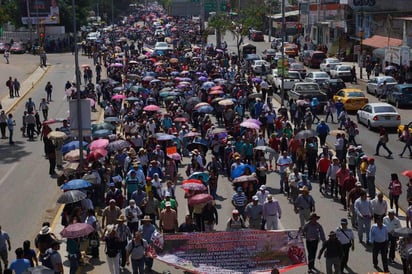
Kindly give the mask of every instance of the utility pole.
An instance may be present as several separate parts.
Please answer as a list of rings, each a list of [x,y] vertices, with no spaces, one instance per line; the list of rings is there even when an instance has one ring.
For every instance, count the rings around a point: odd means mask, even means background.
[[[282,65],[283,69],[281,79],[281,105],[283,105],[285,98],[284,84],[285,68],[285,62],[284,45],[286,41],[286,27],[285,8],[285,0],[282,0],[282,45],[281,49],[282,59],[283,64]]]
[[[364,79],[363,78],[362,74],[363,70],[362,68],[364,64],[363,59],[363,40],[364,32],[363,25],[364,17],[363,4],[361,4],[360,15],[360,27],[359,32],[360,42],[360,46],[359,63],[358,61],[360,75],[360,79]]]
[[[271,42],[272,30],[272,0],[269,0],[269,26],[268,37],[269,35],[268,41]]]

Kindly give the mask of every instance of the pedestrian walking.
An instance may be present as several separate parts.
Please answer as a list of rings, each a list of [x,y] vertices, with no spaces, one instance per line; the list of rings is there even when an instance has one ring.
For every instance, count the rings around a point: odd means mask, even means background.
[[[47,96],[47,103],[51,102],[52,100],[52,96],[53,86],[50,81],[48,82],[47,83],[45,87],[45,89]]]
[[[118,237],[115,229],[115,225],[108,225],[105,233],[104,240],[106,244],[105,252],[107,256],[106,260],[108,265],[109,271],[112,274],[119,274],[120,272],[120,262],[119,258],[120,252],[120,241],[119,237]]]
[[[383,126],[380,126],[379,129],[379,139],[376,148],[375,156],[379,156],[380,155],[379,152],[380,147],[383,147],[388,153],[387,159],[388,157],[389,159],[392,155],[392,152],[387,146],[388,141],[389,143],[389,138],[388,134],[386,130]]]
[[[336,236],[338,240],[341,244],[342,245],[342,249],[341,268],[340,267],[341,273],[343,273],[344,269],[348,267],[347,262],[348,264],[350,248],[353,252],[354,250],[354,234],[352,230],[353,229],[348,228],[348,221],[346,218],[342,218],[340,223],[342,224],[336,229]]]
[[[351,71],[351,75],[352,79],[351,80],[351,84],[355,83],[356,85],[357,83],[356,69],[355,66],[352,66]]]
[[[267,230],[278,230],[278,219],[281,219],[282,212],[279,203],[276,199],[273,199],[273,197],[270,193],[267,197],[267,201],[264,203],[263,208],[263,218],[265,221]]]
[[[66,242],[66,250],[68,255],[70,268],[69,273],[72,274],[76,274],[78,267],[79,269],[80,253],[80,240],[78,239],[68,238]]]
[[[319,240],[323,242],[326,240],[323,228],[318,222],[320,218],[316,213],[312,213],[307,222],[302,229],[303,235],[306,239],[306,246],[308,254],[308,273],[314,273],[315,267],[315,261]]]
[[[17,79],[16,77],[13,82],[14,94],[15,97],[20,97],[19,91],[20,89],[20,83]]]
[[[391,176],[391,180],[389,184],[389,192],[390,204],[390,208],[394,208],[393,207],[395,204],[396,216],[398,216],[399,204],[398,205],[399,200],[399,197],[402,193],[402,187],[401,183],[398,178],[398,176],[396,173],[392,173]]]
[[[388,231],[387,227],[383,223],[383,221],[380,217],[372,226],[370,230],[369,237],[373,247],[372,253],[373,265],[375,269],[378,269],[378,258],[379,252],[381,255],[382,263],[384,272],[389,272],[388,265],[388,260],[387,256],[388,250]]]
[[[409,151],[409,156],[411,159],[412,155],[412,151],[411,147],[412,141],[412,134],[409,130],[409,126],[408,125],[404,125],[404,128],[399,140],[404,142],[405,143],[404,147],[402,151],[399,155],[401,157],[403,157],[403,155],[406,151],[407,148]]]
[[[239,212],[242,216],[244,219],[245,215],[245,208],[247,204],[247,198],[241,186],[240,186],[236,188],[237,192],[233,194],[232,199],[232,204]]]
[[[8,251],[11,251],[11,245],[10,238],[7,232],[3,231],[1,225],[0,228],[0,258],[3,263],[4,269],[7,269],[8,265]],[[0,261],[0,273],[2,273],[2,266]]]
[[[251,202],[246,206],[245,211],[245,216],[249,223],[249,228],[252,229],[260,229],[262,224],[262,222],[263,206],[259,204],[259,199],[256,195],[252,197],[252,202]]]
[[[8,115],[7,124],[9,132],[9,144],[12,145],[14,144],[13,137],[14,128],[16,125],[16,123],[14,119],[13,120],[13,116],[10,112]]]
[[[5,50],[4,55],[5,61],[6,59],[6,64],[9,64],[9,60],[10,54],[8,50]]]
[[[20,247],[15,250],[16,258],[16,259],[11,262],[9,269],[13,270],[15,274],[21,274],[25,273],[26,270],[31,267],[30,261],[28,259],[24,258],[24,253],[23,248]]]
[[[127,262],[126,260],[127,265],[129,265],[131,260],[132,269],[132,273],[135,274],[143,274],[145,273],[144,269],[145,265],[145,258],[146,252],[149,246],[146,240],[142,238],[141,234],[139,231],[135,231],[137,232],[134,232],[134,238],[127,243],[126,249],[127,253],[126,257]]]
[[[125,223],[126,219],[125,215],[120,215],[120,216],[117,220],[118,224],[116,226],[116,232],[119,238],[120,251],[121,259],[120,257],[121,264],[120,264],[123,269],[126,265],[127,257],[126,247],[128,243],[132,238],[132,234],[129,228]]]
[[[366,244],[370,244],[369,231],[370,231],[372,215],[373,215],[372,211],[372,207],[370,202],[367,198],[367,194],[364,190],[356,201],[355,200],[354,207],[357,219],[357,225],[359,242],[363,243],[363,234],[366,234]]]
[[[370,198],[372,199],[376,195],[375,182],[376,173],[377,169],[375,164],[375,160],[373,157],[369,157],[368,160],[368,165],[366,169],[366,178],[368,193]]]
[[[331,231],[328,236],[328,240],[324,241],[323,245],[319,252],[318,259],[320,260],[323,253],[324,251],[325,253],[326,265],[326,273],[329,274],[333,274],[333,273],[337,274],[341,273],[341,262],[343,254],[342,244],[341,244],[337,238],[336,233],[335,231]],[[334,269],[334,271],[331,270]]]
[[[389,258],[388,256],[389,263],[393,263],[395,259],[395,253],[397,245],[398,237],[394,235],[395,228],[396,229],[401,228],[401,224],[399,218],[395,216],[395,210],[393,209],[389,209],[388,212],[388,216],[383,217],[383,223],[387,228],[388,232],[389,250]]]
[[[39,111],[41,111],[43,116],[43,119],[46,120],[48,119],[48,112],[49,108],[48,103],[46,100],[46,98],[42,98],[42,99],[39,105]]]
[[[315,202],[313,198],[309,193],[309,189],[306,185],[300,189],[301,193],[297,198],[294,204],[294,207],[295,213],[299,214],[300,226],[301,229],[309,218],[311,213],[315,211]]]
[[[375,77],[378,77],[380,72],[380,65],[379,67],[378,63],[375,63],[373,70]]]

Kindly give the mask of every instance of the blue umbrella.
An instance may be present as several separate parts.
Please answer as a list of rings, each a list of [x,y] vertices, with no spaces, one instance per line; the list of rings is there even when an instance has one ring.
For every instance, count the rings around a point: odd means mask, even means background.
[[[195,172],[191,174],[188,178],[189,179],[197,179],[203,181],[204,183],[208,182],[209,178],[210,177],[208,173],[204,172]]]
[[[156,133],[156,137],[157,141],[163,141],[172,140],[176,138],[174,135],[167,134],[163,133]]]
[[[207,105],[203,106],[197,109],[197,112],[202,113],[212,113],[214,109],[213,108],[212,106],[205,106]]]
[[[241,176],[244,175],[244,172],[246,168],[249,168],[250,172],[252,173],[256,172],[256,168],[254,166],[247,164],[243,164],[237,167],[233,170],[232,169],[231,176],[232,178],[236,178]]]
[[[64,145],[63,145],[61,150],[63,154],[64,154],[70,151],[77,149],[79,149],[80,142],[78,141],[72,141],[68,143]],[[82,141],[82,146],[84,147],[88,145],[88,143],[84,141]]]
[[[201,76],[197,79],[200,81],[205,82],[209,79],[208,78],[204,76]]]
[[[216,83],[214,83],[210,81],[206,81],[208,82],[204,82],[201,87],[204,89],[208,89],[216,85],[214,84]]]
[[[88,181],[81,179],[74,179],[62,185],[61,188],[63,190],[73,190],[78,189],[87,188],[93,185]]]
[[[181,74],[177,71],[173,71],[169,74],[172,76],[177,76]]]
[[[112,134],[114,133],[110,130],[104,129],[100,129],[102,130],[97,130],[92,133],[92,137],[95,138],[107,137]]]

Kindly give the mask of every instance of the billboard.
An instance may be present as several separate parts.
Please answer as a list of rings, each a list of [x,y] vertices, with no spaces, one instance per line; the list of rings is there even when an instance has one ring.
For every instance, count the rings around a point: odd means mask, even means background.
[[[57,0],[20,0],[20,5],[22,17],[22,24],[39,24],[43,25],[52,24],[60,24],[60,19],[59,8]]]

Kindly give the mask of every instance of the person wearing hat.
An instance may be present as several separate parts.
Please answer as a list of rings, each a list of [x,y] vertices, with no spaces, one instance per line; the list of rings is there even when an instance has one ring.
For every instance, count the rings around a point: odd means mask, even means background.
[[[247,202],[247,198],[241,186],[238,186],[235,193],[233,194],[231,202],[235,209],[237,209],[244,219],[245,213],[245,209]]]
[[[147,243],[150,244],[152,243],[152,238],[153,232],[154,234],[156,230],[156,226],[153,224],[153,220],[149,215],[145,215],[141,220],[141,224],[139,227],[139,231],[141,234],[142,239],[146,240]],[[146,256],[145,261],[146,266],[149,271],[152,268],[153,264],[153,258]]]
[[[368,200],[366,191],[363,191],[360,197],[355,201],[354,205],[355,215],[357,219],[358,228],[358,234],[359,242],[363,243],[363,235],[365,232],[367,240],[366,243],[370,245],[369,230],[370,232],[371,222],[373,215],[372,207],[370,201],[371,200]]]
[[[279,157],[277,161],[277,166],[279,167],[280,183],[280,193],[283,193],[284,189],[284,185],[286,181],[286,170],[293,162],[290,156],[288,156],[288,152],[285,150],[286,151],[282,151],[282,156]]]
[[[355,146],[351,145],[350,145],[348,149],[348,151],[346,155],[346,162],[348,166],[349,170],[353,171],[355,174],[356,170],[356,163],[358,154],[356,151],[356,150]]]
[[[259,200],[258,199],[258,204],[262,205],[263,207],[263,204],[266,202],[267,198],[268,194],[269,196],[269,192],[270,191],[266,190],[266,186],[265,185],[261,185],[259,188],[259,191],[257,191],[256,196],[257,196]]]
[[[37,235],[34,242],[35,243],[35,247],[38,249],[40,254],[44,254],[47,249],[51,247],[51,243],[56,240],[57,240],[57,238],[52,231],[50,227],[50,223],[46,222],[44,222],[41,229]],[[0,228],[0,238],[2,234],[8,234],[1,230],[1,225]],[[10,246],[9,242],[7,242],[9,245]],[[7,241],[6,237],[5,240]]]
[[[136,231],[138,230],[139,224],[139,219],[143,214],[139,206],[137,206],[135,200],[131,199],[129,200],[129,204],[125,209],[125,215],[127,219],[127,225],[129,228],[132,234]]]
[[[379,253],[381,254],[383,267],[384,272],[389,272],[388,265],[388,260],[387,256],[388,250],[388,231],[387,227],[383,223],[383,218],[378,218],[375,223],[371,226],[369,235],[371,244],[373,245],[372,250],[372,256],[374,268],[377,269],[378,267],[378,257]]]
[[[166,201],[165,204],[165,209],[164,209],[160,212],[159,225],[160,230],[164,233],[174,233],[176,232],[178,228],[177,211],[173,209],[172,210],[172,205],[170,201]]]
[[[301,175],[301,180],[297,183],[297,187],[298,189],[302,189],[303,187],[307,187],[310,192],[312,190],[312,186],[310,181],[308,179],[308,175],[305,173]]]
[[[376,171],[377,169],[375,163],[375,159],[372,157],[368,157],[368,165],[366,171],[366,178],[367,186],[369,197],[373,198],[376,194],[375,187],[375,181]]]
[[[343,254],[343,250],[342,246],[340,242],[337,238],[335,231],[331,231],[328,236],[328,240],[324,241],[322,247],[319,252],[318,259],[320,260],[323,253],[324,251],[325,253],[326,265],[326,273],[330,274],[335,273],[340,273],[341,271],[341,263]],[[331,270],[334,269],[334,271]]]
[[[109,205],[109,201],[113,199],[116,201],[116,205],[120,208],[122,208],[123,207],[124,197],[121,190],[117,188],[114,182],[111,182],[108,184],[109,188],[109,189],[106,194],[105,199],[105,203],[107,207]]]
[[[294,207],[295,213],[299,214],[300,225],[301,229],[304,225],[306,221],[310,216],[311,212],[315,212],[315,202],[313,198],[309,193],[309,187],[305,186],[300,189],[299,189],[301,193],[297,198],[294,203]]]
[[[334,194],[336,199],[338,196],[338,185],[336,175],[338,171],[341,167],[339,163],[340,163],[339,159],[335,156],[332,157],[332,162],[327,171],[326,177],[326,181],[329,181],[330,183],[330,195],[333,197]]]
[[[124,224],[127,220],[127,218],[122,213],[117,220],[117,224],[115,227],[116,232],[119,239],[120,251],[121,262],[120,265],[123,269],[126,265],[126,250],[125,248],[128,242],[128,241],[132,239],[132,234],[128,225]]]
[[[248,203],[245,209],[245,212],[246,220],[248,220],[250,229],[260,229],[262,224],[262,219],[263,209],[262,205],[259,204],[259,200],[258,196],[254,195],[252,198],[252,202]]]
[[[350,249],[354,250],[354,234],[352,230],[353,229],[348,228],[348,221],[346,218],[342,218],[340,224],[340,225],[336,230],[336,236],[339,242],[341,243],[342,247],[342,252],[341,269],[340,269],[342,274],[344,270],[346,267],[347,269],[347,265],[349,257],[349,253]]]
[[[244,228],[246,228],[243,217],[242,217],[240,213],[237,209],[233,209],[231,218],[228,219],[226,227],[226,231],[235,231],[240,230]]]
[[[388,231],[389,251],[389,263],[393,262],[395,258],[395,252],[396,250],[398,237],[394,235],[394,230],[402,227],[399,219],[395,214],[395,210],[393,209],[389,209],[388,211],[388,215],[383,218],[383,223],[386,227]]]
[[[160,165],[158,161],[156,160],[152,160],[151,162],[150,160],[150,165],[147,172],[147,176],[153,178],[154,174],[156,173],[160,176],[158,177],[163,180],[164,178],[164,174]]]
[[[275,199],[273,197],[270,193],[267,197],[267,201],[264,203],[263,208],[263,218],[265,221],[267,230],[278,230],[278,221],[281,217],[282,212],[278,201]]]
[[[323,242],[326,240],[324,230],[322,226],[317,221],[321,218],[317,214],[313,212],[309,217],[307,221],[308,221],[303,227],[302,231],[303,235],[306,239],[306,245],[308,256],[308,272],[312,274],[314,270],[316,254],[318,246],[319,240]]]

